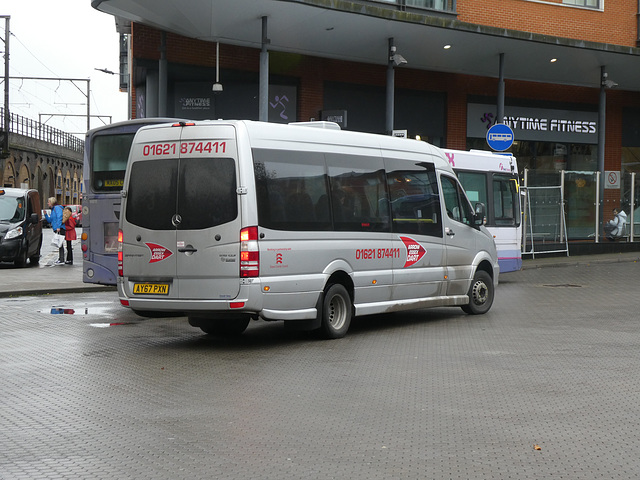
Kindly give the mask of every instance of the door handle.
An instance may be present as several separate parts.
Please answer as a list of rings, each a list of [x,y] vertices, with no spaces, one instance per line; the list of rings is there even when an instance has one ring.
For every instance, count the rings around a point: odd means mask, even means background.
[[[187,247],[178,249],[178,252],[183,253],[193,253],[197,252],[197,249],[191,246],[189,246]]]
[[[445,230],[446,235],[451,237],[455,235],[455,232],[451,229],[448,227],[446,227]]]

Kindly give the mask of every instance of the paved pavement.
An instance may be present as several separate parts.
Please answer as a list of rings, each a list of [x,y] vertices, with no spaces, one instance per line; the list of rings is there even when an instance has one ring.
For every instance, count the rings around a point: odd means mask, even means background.
[[[37,267],[28,265],[24,268],[17,268],[10,264],[0,264],[0,297],[54,293],[64,293],[90,291],[115,290],[114,287],[82,283],[82,260],[79,240],[73,243],[74,265],[52,266],[57,256],[57,252],[43,244],[41,261]],[[558,257],[538,254],[535,259],[528,257],[523,260],[523,269],[623,262],[640,262],[640,252],[627,252],[625,253],[587,255],[568,257],[564,256]]]
[[[89,291],[115,290],[115,287],[82,283],[82,259],[80,245],[80,240],[72,241],[72,248],[74,260],[73,265],[52,265],[58,256],[57,251],[45,242],[47,238],[46,234],[41,251],[41,259],[39,265],[32,265],[28,262],[26,267],[18,268],[10,263],[0,263],[0,297],[4,297],[53,293],[65,293]],[[78,237],[82,231],[78,228]]]
[[[67,479],[169,480],[230,479],[504,480],[563,479],[640,479],[640,317],[638,313],[638,283],[640,264],[631,256],[526,259],[525,270],[504,275],[490,313],[469,317],[459,308],[439,308],[355,318],[346,339],[319,342],[306,332],[287,332],[281,322],[252,322],[242,337],[232,339],[204,334],[181,317],[144,319],[121,307],[114,292],[0,298],[0,480]],[[79,266],[3,270],[13,275],[40,273],[54,286],[67,273],[79,280]],[[74,314],[50,314],[53,306],[75,308]]]

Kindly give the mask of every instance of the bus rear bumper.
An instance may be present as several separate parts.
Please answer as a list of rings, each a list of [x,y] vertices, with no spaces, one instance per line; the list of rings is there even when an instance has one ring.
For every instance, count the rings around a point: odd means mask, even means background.
[[[107,285],[111,285],[115,286],[117,282],[115,272],[99,264],[85,260],[83,262],[83,283],[90,283]]]

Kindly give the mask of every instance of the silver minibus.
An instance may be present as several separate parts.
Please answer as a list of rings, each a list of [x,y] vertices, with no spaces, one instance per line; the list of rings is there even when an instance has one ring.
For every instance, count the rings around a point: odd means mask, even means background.
[[[491,308],[499,272],[495,242],[484,226],[485,212],[483,203],[472,206],[442,151],[424,142],[341,130],[335,123],[313,122],[286,125],[260,122],[217,120],[154,125],[139,129],[133,141],[123,185],[120,221],[117,286],[121,303],[142,315],[174,314],[187,316],[190,324],[210,334],[242,334],[251,319],[282,320],[287,328],[317,330],[327,339],[345,336],[353,316],[440,306],[459,306],[469,314],[483,314]]]

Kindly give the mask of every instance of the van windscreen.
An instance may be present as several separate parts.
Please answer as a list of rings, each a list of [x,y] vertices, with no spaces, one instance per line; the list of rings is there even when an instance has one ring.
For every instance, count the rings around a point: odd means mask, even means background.
[[[0,196],[0,222],[17,223],[25,218],[25,197],[17,197]]]

